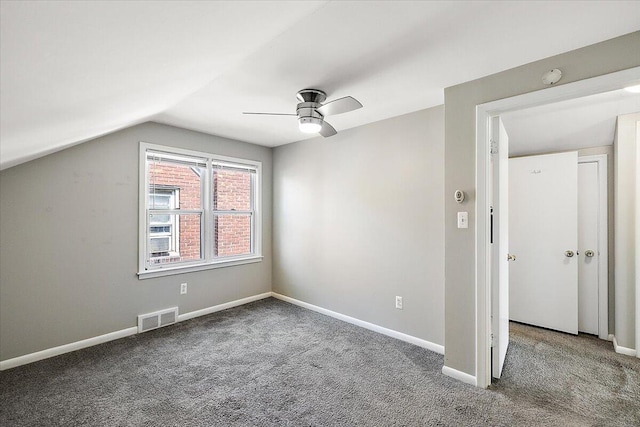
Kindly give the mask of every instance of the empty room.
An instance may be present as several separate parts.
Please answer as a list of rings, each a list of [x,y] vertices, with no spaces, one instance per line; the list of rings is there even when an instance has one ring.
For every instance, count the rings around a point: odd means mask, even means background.
[[[0,0],[0,426],[603,426],[640,426],[640,1],[12,1]]]

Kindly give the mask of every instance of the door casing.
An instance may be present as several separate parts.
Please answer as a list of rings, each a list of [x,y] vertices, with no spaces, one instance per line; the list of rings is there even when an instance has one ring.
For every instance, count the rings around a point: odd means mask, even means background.
[[[598,163],[598,192],[599,196],[598,219],[598,249],[599,253],[598,262],[598,337],[605,340],[609,340],[608,325],[608,307],[609,303],[608,298],[608,257],[608,180],[607,157],[606,153],[597,155],[579,156],[578,163]]]
[[[491,318],[492,306],[491,278],[490,235],[490,208],[488,184],[492,181],[488,180],[490,149],[490,119],[506,112],[620,89],[640,81],[640,66],[596,77],[549,88],[482,104],[476,106],[476,191],[475,210],[476,214],[475,283],[476,317],[476,362],[475,385],[482,388],[488,387],[491,383]]]

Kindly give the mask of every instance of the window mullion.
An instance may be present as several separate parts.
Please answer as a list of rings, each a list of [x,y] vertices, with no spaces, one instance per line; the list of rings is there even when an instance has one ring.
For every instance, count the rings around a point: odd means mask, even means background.
[[[253,210],[246,210],[248,211],[240,210],[213,210],[213,213],[217,215],[249,215],[253,214]]]
[[[171,214],[179,215],[196,214],[203,214],[203,209],[149,209],[148,212],[150,214],[162,215]]]
[[[256,254],[256,238],[257,240],[256,231],[256,217],[255,212],[258,207],[256,203],[257,192],[256,185],[258,180],[257,173],[251,174],[250,183],[250,191],[251,209],[252,213],[250,223],[250,234],[251,238],[250,245],[250,249],[252,254]]]
[[[213,210],[212,189],[213,174],[212,165],[212,161],[209,157],[207,160],[207,165],[206,176],[202,187],[204,193],[202,198],[203,202],[204,217],[203,222],[204,222],[203,226],[204,258],[207,262],[212,261],[214,252],[213,247],[214,238],[213,233],[214,233],[212,208]]]

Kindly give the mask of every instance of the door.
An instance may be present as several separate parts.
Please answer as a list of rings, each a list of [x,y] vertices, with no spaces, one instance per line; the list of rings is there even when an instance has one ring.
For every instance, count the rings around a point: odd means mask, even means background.
[[[578,226],[578,172],[577,152],[514,158],[509,160],[510,251],[517,255],[517,261],[510,267],[510,315],[512,320],[574,334],[578,333]]]
[[[598,244],[599,210],[599,189],[598,162],[590,162],[578,164],[578,200],[579,206],[578,225],[578,246],[579,250],[578,261],[578,331],[596,335],[599,335],[599,301],[598,297],[599,287],[599,248]]]
[[[509,243],[509,204],[508,200],[509,176],[508,141],[508,135],[499,117],[492,118],[491,131],[492,152],[490,170],[490,197],[492,209],[492,219],[491,256],[492,310],[492,377],[500,378],[509,342],[509,265],[508,261]]]

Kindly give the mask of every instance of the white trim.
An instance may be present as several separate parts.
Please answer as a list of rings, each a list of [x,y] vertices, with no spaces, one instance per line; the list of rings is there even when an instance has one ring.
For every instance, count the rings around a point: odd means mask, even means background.
[[[476,377],[455,369],[451,368],[447,366],[443,366],[442,373],[447,376],[451,377],[462,382],[473,386],[477,386]]]
[[[138,334],[138,326],[128,328],[82,340],[9,359],[0,362],[0,371],[16,367],[60,355],[133,335]],[[272,296],[271,292],[264,293],[232,301],[207,308],[186,313],[178,316],[177,322],[183,321],[242,305]]]
[[[578,163],[598,163],[599,204],[598,213],[598,309],[599,338],[605,340],[608,336],[608,289],[609,285],[608,274],[608,198],[607,187],[608,183],[607,158],[607,154],[598,154],[600,155],[578,156]]]
[[[415,345],[440,354],[444,354],[444,346],[406,334],[355,318],[320,307],[277,293],[271,291],[271,296],[286,302],[317,312],[337,319],[393,338],[410,343]]]
[[[475,338],[476,358],[476,374],[473,384],[484,389],[491,384],[491,347],[490,338],[492,327],[492,315],[491,271],[490,218],[489,186],[492,182],[489,178],[490,148],[490,118],[487,114],[483,114],[481,108],[476,106],[476,129],[477,135],[483,135],[482,139],[477,136],[476,163],[476,199],[475,203],[476,219],[476,240],[475,275],[476,287],[475,291],[476,307],[476,334]],[[479,154],[480,150],[484,155],[483,159]],[[480,358],[479,355],[488,355]]]
[[[195,318],[242,305],[263,299],[273,296],[271,292],[268,292],[260,294],[240,299],[194,311],[179,315],[177,321],[179,322],[189,320]]]
[[[487,215],[489,211],[489,203],[487,189],[487,166],[489,159],[489,137],[487,133],[489,119],[505,112],[591,95],[624,88],[628,83],[640,81],[640,66],[629,69],[561,85],[482,104],[476,106],[476,234],[475,273],[476,321],[475,325],[476,333],[476,371],[477,387],[487,388],[490,384],[490,365],[491,359],[489,342],[490,338],[491,310],[491,287],[487,285],[487,277],[490,259],[487,255],[488,240],[487,225]]]
[[[505,112],[518,110],[587,96],[612,91],[622,89],[631,83],[640,82],[640,67],[634,67],[628,69],[556,86],[551,87],[528,93],[485,103],[478,106],[492,115],[498,115]]]
[[[125,329],[86,339],[32,353],[5,360],[0,362],[0,371],[31,363],[89,347],[104,343],[129,336],[137,334],[139,328],[135,327],[131,327]]]
[[[637,353],[635,349],[632,349],[620,346],[617,344],[617,340],[615,336],[613,336],[613,344],[615,352],[621,354],[629,356],[636,356]]]
[[[636,298],[635,313],[636,324],[635,327],[635,345],[637,350],[636,355],[640,359],[640,248],[639,250],[640,244],[640,120],[636,122],[636,163],[635,167],[636,179],[635,185],[636,189],[635,196],[636,201],[635,210],[635,279],[636,284],[635,291]]]
[[[211,263],[202,263],[169,267],[162,268],[162,269],[138,272],[137,275],[140,280],[152,278],[186,273],[205,270],[228,267],[233,266],[261,262],[264,257],[262,256],[254,256],[238,259],[231,259],[224,261],[218,261]]]
[[[138,278],[143,279],[198,271],[215,268],[226,267],[262,261],[262,162],[254,160],[224,156],[216,154],[154,144],[139,141],[139,187],[138,194],[139,198],[138,263]],[[202,258],[195,261],[185,261],[166,266],[149,266],[147,260],[147,206],[148,174],[147,151],[188,156],[192,158],[198,158],[206,163],[207,171],[202,183],[202,205],[200,210],[176,211],[170,213],[201,213],[201,224]],[[212,165],[220,161],[240,165],[244,165],[256,172],[252,174],[252,207],[251,254],[225,258],[213,256],[214,227],[213,223],[214,213],[211,199]]]

